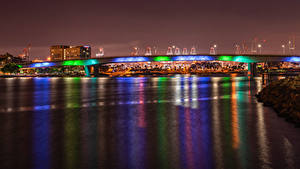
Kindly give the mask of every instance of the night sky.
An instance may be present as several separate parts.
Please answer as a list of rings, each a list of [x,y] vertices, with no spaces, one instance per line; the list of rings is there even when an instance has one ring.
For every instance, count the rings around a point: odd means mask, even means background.
[[[71,1],[55,0],[1,0],[0,21],[0,53],[8,52],[17,56],[28,43],[32,44],[31,56],[45,59],[49,54],[49,46],[58,44],[73,45],[88,44],[92,46],[94,55],[99,47],[104,47],[106,55],[129,55],[131,47],[136,46],[144,50],[147,46],[156,46],[159,51],[166,51],[167,46],[172,45],[189,48],[194,45],[199,53],[208,53],[209,43],[218,43],[218,53],[233,53],[233,43],[249,42],[256,37],[261,40],[265,40],[263,53],[280,53],[282,44],[287,42],[290,36],[294,35],[300,42],[300,0],[294,0],[243,0],[203,0],[181,1],[177,0],[169,1],[155,0],[147,1],[139,0],[107,1],[75,0]]]

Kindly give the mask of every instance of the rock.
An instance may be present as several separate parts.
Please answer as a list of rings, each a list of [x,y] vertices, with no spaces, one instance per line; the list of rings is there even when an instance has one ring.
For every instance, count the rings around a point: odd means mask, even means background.
[[[295,123],[296,126],[300,126],[300,76],[294,78],[280,79],[282,80],[275,81],[271,83],[267,86],[259,93],[256,96],[259,102],[263,102],[265,106],[269,106],[273,107],[273,108],[280,117],[284,117],[287,121]]]

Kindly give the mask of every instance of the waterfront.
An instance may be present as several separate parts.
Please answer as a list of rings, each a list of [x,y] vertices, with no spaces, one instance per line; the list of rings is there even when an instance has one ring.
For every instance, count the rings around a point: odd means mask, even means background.
[[[265,107],[255,99],[255,94],[262,89],[262,82],[260,78],[251,80],[246,77],[203,77],[180,75],[172,77],[82,78],[12,78],[0,79],[0,168],[102,168],[106,169],[117,168],[141,169],[146,168],[182,168],[300,168],[300,137],[298,128],[278,117],[271,108]]]

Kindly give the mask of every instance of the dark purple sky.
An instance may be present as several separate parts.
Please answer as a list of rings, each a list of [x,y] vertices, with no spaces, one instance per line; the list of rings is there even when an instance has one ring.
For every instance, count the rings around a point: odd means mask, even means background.
[[[182,47],[196,46],[198,53],[208,53],[209,43],[218,43],[218,51],[224,53],[233,53],[233,43],[248,42],[255,37],[268,40],[264,45],[264,53],[279,53],[281,49],[281,44],[288,41],[290,35],[296,35],[296,40],[300,40],[300,0],[294,0],[224,0],[201,0],[183,1],[175,0],[171,1],[153,0],[149,1],[135,0],[125,0],[119,1],[109,0],[105,1],[97,0],[66,1],[60,0],[2,0],[1,4],[0,17],[1,24],[0,29],[0,53],[9,52],[15,55],[19,54],[26,45],[32,43],[31,55],[43,58],[49,55],[49,46],[59,44],[71,45],[90,44],[93,49],[93,56],[100,46],[104,48],[107,55],[129,55],[131,47],[137,46],[143,49],[147,46],[157,46],[159,50],[166,50],[168,45],[172,44]]]

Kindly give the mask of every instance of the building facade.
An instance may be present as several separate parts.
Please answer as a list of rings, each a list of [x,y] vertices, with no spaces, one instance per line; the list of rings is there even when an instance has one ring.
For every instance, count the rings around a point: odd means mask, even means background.
[[[71,46],[58,45],[54,46],[51,46],[50,49],[50,55],[51,61],[69,60],[78,59],[86,59],[91,58],[91,47],[89,46]]]

